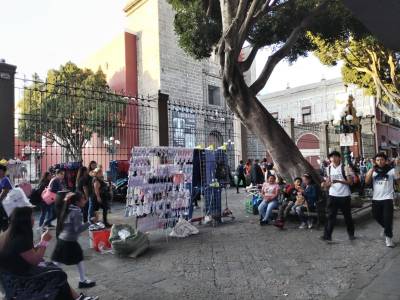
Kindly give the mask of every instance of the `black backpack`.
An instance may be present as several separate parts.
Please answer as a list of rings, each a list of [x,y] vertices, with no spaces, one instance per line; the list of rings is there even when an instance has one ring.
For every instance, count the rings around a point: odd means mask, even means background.
[[[353,183],[349,185],[351,192],[351,193],[360,192],[361,188],[361,184],[359,176],[357,174],[353,174],[359,178],[355,181],[354,179],[352,182]],[[343,163],[341,166],[341,170],[343,178],[346,179],[347,179],[347,177],[345,173],[345,169]],[[328,169],[328,176],[330,179],[331,170],[331,166],[329,166]]]

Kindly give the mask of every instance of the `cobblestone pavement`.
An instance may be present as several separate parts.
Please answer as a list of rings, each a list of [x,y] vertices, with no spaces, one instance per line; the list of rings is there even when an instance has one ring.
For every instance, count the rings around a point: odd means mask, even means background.
[[[386,248],[379,235],[380,229],[372,220],[356,224],[357,240],[349,242],[343,225],[339,225],[334,232],[334,242],[328,245],[318,239],[322,232],[316,229],[308,230],[297,229],[298,223],[290,222],[287,230],[280,230],[272,226],[259,227],[257,216],[247,215],[244,210],[245,193],[237,194],[233,191],[229,191],[230,207],[237,218],[234,222],[220,225],[214,228],[208,225],[199,226],[200,234],[184,239],[166,239],[164,234],[151,234],[151,249],[138,259],[121,259],[110,254],[101,254],[88,249],[88,240],[86,232],[82,237],[82,244],[85,248],[86,265],[89,276],[97,281],[98,285],[87,292],[109,300],[124,299],[253,299],[338,299],[349,294],[354,287],[359,287],[372,281],[381,270],[380,266],[399,253],[400,247],[392,249]],[[76,267],[66,267],[72,286],[77,286],[78,276]],[[125,222],[121,206],[115,206],[112,218],[113,222]],[[395,228],[399,228],[399,217],[396,213]],[[399,243],[399,232],[395,230],[395,241]]]

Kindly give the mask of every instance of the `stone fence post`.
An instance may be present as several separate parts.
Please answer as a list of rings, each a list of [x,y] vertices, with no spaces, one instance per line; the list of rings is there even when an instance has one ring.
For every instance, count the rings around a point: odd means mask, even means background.
[[[162,146],[169,146],[169,131],[168,110],[168,105],[169,95],[159,92],[158,106],[159,136],[159,145]]]
[[[0,125],[1,131],[0,154],[0,159],[9,159],[14,158],[14,112],[15,108],[14,101],[14,89],[15,87],[14,78],[16,70],[16,66],[11,65],[6,63],[5,60],[0,60]]]
[[[286,118],[285,120],[284,118],[284,123],[283,127],[285,131],[289,136],[292,140],[293,142],[297,142],[295,140],[295,134],[294,121],[296,121],[292,118]]]
[[[329,132],[328,128],[329,124],[330,123],[324,122],[320,124],[320,134],[319,138],[320,152],[320,159],[322,162],[322,160],[327,158],[329,153]]]

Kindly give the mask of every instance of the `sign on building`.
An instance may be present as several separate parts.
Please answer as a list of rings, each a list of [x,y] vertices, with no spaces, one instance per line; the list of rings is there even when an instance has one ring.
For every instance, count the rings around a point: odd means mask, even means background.
[[[340,146],[353,146],[354,144],[354,134],[346,134],[342,133],[344,134],[340,134]]]

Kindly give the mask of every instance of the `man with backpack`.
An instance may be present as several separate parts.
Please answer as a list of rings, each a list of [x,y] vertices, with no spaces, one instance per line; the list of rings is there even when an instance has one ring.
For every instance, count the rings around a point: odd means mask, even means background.
[[[245,188],[246,186],[245,168],[244,165],[243,160],[240,160],[239,165],[238,165],[236,170],[237,180],[237,193],[239,193],[239,187],[241,183],[242,183]]]
[[[387,157],[385,153],[378,153],[375,157],[375,166],[370,170],[368,172],[366,176],[366,184],[372,183],[373,190],[372,213],[375,219],[384,229],[383,235],[385,235],[386,247],[394,247],[394,244],[392,240],[393,234],[392,230],[393,224],[393,210],[394,188],[394,183],[400,179],[400,175],[397,168],[397,171],[389,165]]]
[[[327,205],[328,213],[328,218],[324,233],[321,239],[327,241],[332,241],[332,234],[336,221],[337,215],[339,208],[342,212],[345,220],[350,241],[355,239],[354,232],[354,225],[351,213],[351,192],[350,187],[352,184],[352,176],[345,169],[341,161],[341,155],[338,151],[334,151],[329,154],[329,158],[331,163],[327,170],[327,176],[322,184],[322,188],[329,189],[329,197]]]

